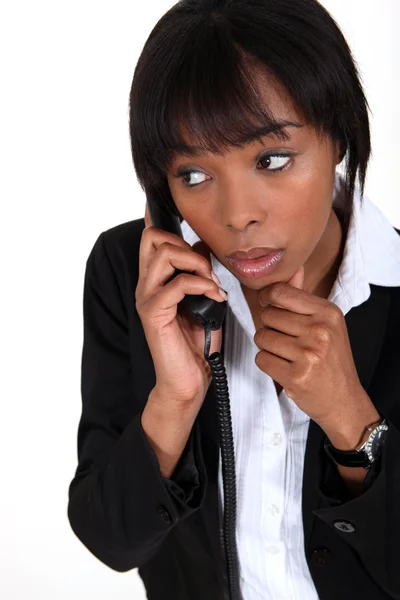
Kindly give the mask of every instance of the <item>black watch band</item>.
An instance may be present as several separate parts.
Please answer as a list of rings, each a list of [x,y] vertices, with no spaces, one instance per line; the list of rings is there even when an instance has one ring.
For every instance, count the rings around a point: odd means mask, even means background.
[[[342,451],[335,448],[327,439],[324,445],[326,451],[328,455],[331,459],[337,465],[341,465],[351,467],[360,467],[369,468],[371,462],[368,457],[364,451],[359,452],[357,451]]]
[[[331,444],[327,437],[324,443],[324,448],[328,455],[336,465],[340,465],[350,467],[362,467],[366,469],[370,468],[373,463],[378,459],[382,450],[388,426],[385,419],[383,417],[380,422],[373,427],[368,438],[361,448],[357,450],[346,451],[337,449]]]

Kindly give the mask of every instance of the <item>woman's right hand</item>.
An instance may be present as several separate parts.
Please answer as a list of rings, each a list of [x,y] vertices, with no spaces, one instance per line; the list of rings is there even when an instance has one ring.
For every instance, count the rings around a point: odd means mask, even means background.
[[[223,303],[224,299],[219,292],[219,286],[211,277],[212,273],[209,248],[201,240],[192,246],[175,234],[159,229],[151,224],[149,213],[146,205],[145,228],[142,235],[139,253],[139,277],[135,294],[137,311],[141,320],[156,372],[156,384],[155,389],[159,398],[166,398],[184,408],[188,405],[200,408],[212,378],[211,369],[204,357],[205,330],[177,310],[178,303],[188,294],[197,295],[203,294],[216,301]],[[222,341],[222,328],[211,332],[211,343],[209,355],[220,350]],[[165,284],[177,268],[191,273],[179,273],[174,279]]]

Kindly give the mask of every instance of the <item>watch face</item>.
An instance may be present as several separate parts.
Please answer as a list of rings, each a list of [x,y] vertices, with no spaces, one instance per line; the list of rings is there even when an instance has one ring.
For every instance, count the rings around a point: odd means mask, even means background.
[[[375,456],[377,455],[379,448],[383,442],[383,441],[385,437],[386,430],[382,430],[378,432],[377,433],[372,442],[371,449],[372,455]]]

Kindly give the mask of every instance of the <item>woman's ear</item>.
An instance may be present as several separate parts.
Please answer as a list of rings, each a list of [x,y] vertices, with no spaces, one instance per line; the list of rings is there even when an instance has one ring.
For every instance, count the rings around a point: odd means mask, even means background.
[[[335,146],[335,164],[337,165],[341,163],[346,153],[345,146],[344,142],[341,140],[337,140]]]
[[[144,219],[145,223],[145,227],[150,226],[152,225],[149,212],[148,205],[147,201],[146,200],[145,210],[145,214]]]

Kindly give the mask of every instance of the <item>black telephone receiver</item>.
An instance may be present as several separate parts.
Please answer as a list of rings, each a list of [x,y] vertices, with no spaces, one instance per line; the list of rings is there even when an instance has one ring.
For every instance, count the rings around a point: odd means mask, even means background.
[[[226,301],[222,302],[218,302],[209,298],[204,295],[186,295],[178,305],[183,307],[186,312],[190,315],[197,324],[206,327],[208,324],[211,330],[217,330],[221,328],[226,312]],[[166,210],[162,210],[158,204],[148,199],[147,203],[152,224],[160,229],[173,233],[183,238],[179,217]],[[169,281],[184,271],[177,269]]]
[[[217,398],[217,408],[221,448],[224,501],[223,530],[224,546],[230,600],[242,600],[239,582],[239,573],[236,540],[236,483],[234,450],[229,396],[226,373],[221,354],[217,351],[209,355],[211,340],[211,330],[217,330],[221,328],[226,312],[227,301],[219,302],[209,298],[204,295],[186,295],[179,304],[197,324],[205,328],[205,344],[204,357],[210,365]],[[179,217],[167,209],[163,210],[155,201],[147,196],[147,202],[151,223],[158,228],[175,234],[183,239]],[[183,271],[176,269],[169,281]]]

